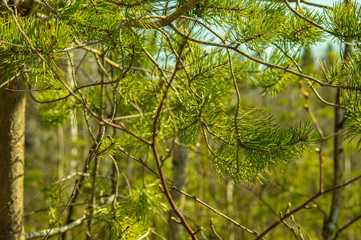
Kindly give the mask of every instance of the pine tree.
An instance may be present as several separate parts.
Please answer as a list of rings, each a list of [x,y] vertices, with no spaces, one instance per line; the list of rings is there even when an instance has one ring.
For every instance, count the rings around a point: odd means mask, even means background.
[[[21,81],[28,86],[27,93],[39,106],[44,124],[51,128],[67,123],[77,111],[88,129],[90,152],[82,162],[82,171],[68,192],[67,199],[62,199],[61,185],[50,185],[44,193],[54,205],[50,204],[53,217],[47,230],[28,232],[26,238],[46,237],[61,233],[66,240],[68,230],[85,225],[84,238],[123,239],[136,239],[158,233],[151,227],[159,225],[148,217],[170,209],[174,214],[174,221],[181,224],[187,237],[198,239],[205,231],[193,221],[186,209],[181,212],[172,191],[177,191],[197,202],[201,200],[184,192],[169,182],[168,159],[172,157],[172,151],[180,146],[193,150],[202,140],[212,157],[211,162],[214,172],[222,179],[236,183],[256,183],[264,181],[264,173],[300,158],[311,145],[321,143],[319,154],[320,163],[319,192],[299,207],[290,211],[261,233],[234,224],[260,239],[270,231],[317,198],[328,193],[342,191],[343,187],[360,178],[359,176],[347,182],[335,181],[333,188],[323,188],[323,144],[326,139],[312,115],[309,90],[320,103],[344,112],[345,120],[336,124],[335,139],[342,135],[357,139],[361,133],[359,95],[361,88],[359,79],[360,65],[360,48],[359,3],[336,3],[332,8],[323,6],[324,15],[310,7],[297,1],[229,1],[212,0],[166,1],[70,0],[64,1],[42,0],[34,2],[36,8],[23,11],[18,2],[2,1],[0,33],[0,62],[2,97],[12,84]],[[276,96],[294,85],[298,83],[306,102],[304,106],[312,120],[289,124],[280,122],[268,109],[247,106],[242,88],[262,88],[264,93]],[[323,74],[315,73],[301,64],[302,50],[330,37],[336,38],[342,48],[354,48],[330,67],[323,65]],[[141,165],[148,174],[136,173],[140,180],[137,186],[129,186],[129,194],[125,196],[119,193],[120,159],[131,159]],[[320,94],[320,89],[337,89],[337,102],[326,101]],[[100,177],[101,173],[107,174],[108,167],[112,169],[112,188]],[[68,73],[61,71],[61,58],[68,62]],[[86,201],[86,208],[76,208],[80,198]],[[211,220],[211,234],[218,236]],[[154,187],[155,180],[159,178],[160,190]],[[55,204],[64,206],[56,210]],[[347,120],[347,128],[342,127]]]

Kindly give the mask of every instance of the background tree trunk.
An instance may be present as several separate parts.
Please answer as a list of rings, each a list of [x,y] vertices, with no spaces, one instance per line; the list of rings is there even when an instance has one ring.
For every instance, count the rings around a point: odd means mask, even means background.
[[[186,181],[187,171],[187,150],[185,147],[178,144],[175,144],[173,151],[172,172],[173,170],[172,177],[172,183],[177,187],[183,189]],[[177,218],[173,210],[170,210],[169,215],[169,222],[168,220],[169,228],[169,235],[168,239],[173,240],[180,239],[182,227],[180,224],[171,219],[173,217]],[[184,199],[184,195],[183,195],[176,191],[171,191],[172,199],[179,202],[179,209],[182,209]]]
[[[334,173],[333,186],[335,186],[344,183],[344,177],[345,161],[343,151],[343,136],[341,131],[343,130],[345,121],[344,112],[343,108],[335,108],[334,143],[334,155],[333,159],[334,163]],[[342,193],[345,188],[339,188],[332,192],[332,200],[329,217],[325,220],[322,234],[323,240],[327,240],[331,239],[335,231],[338,218],[340,213],[342,201]],[[344,58],[347,63],[351,57],[352,49],[351,45],[347,44],[345,47]],[[340,105],[341,90],[337,88],[336,99],[336,104]]]
[[[23,224],[23,195],[24,189],[23,185],[24,169],[24,155],[25,133],[25,96],[23,92],[9,91],[4,88],[0,90],[0,240],[16,240],[25,239]],[[14,83],[13,81],[7,88],[15,90],[20,88],[20,82]]]

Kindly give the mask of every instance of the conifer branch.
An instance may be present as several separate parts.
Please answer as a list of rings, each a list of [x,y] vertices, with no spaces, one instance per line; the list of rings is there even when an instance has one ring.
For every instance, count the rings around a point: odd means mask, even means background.
[[[51,3],[53,7],[45,0],[33,0],[43,5],[39,10],[51,15],[45,19],[36,19],[23,20],[16,15],[16,5],[10,7],[5,4],[11,1],[2,0],[11,15],[4,15],[7,22],[1,28],[0,48],[5,52],[0,64],[7,81],[0,84],[0,88],[6,88],[7,84],[22,77],[28,82],[29,90],[8,90],[15,93],[27,91],[36,102],[45,103],[67,100],[43,107],[44,120],[55,124],[67,121],[69,107],[80,109],[94,143],[84,161],[83,171],[77,179],[65,204],[58,204],[58,213],[50,229],[45,230],[45,239],[57,233],[60,219],[68,211],[66,226],[72,226],[70,220],[77,204],[85,177],[89,175],[90,166],[94,170],[89,209],[95,208],[97,192],[103,186],[97,183],[96,165],[89,165],[97,157],[109,157],[112,161],[111,189],[113,206],[99,208],[100,219],[104,217],[113,232],[113,223],[121,226],[123,235],[130,235],[133,230],[139,231],[138,237],[147,238],[153,231],[149,226],[129,229],[134,223],[134,219],[129,219],[132,224],[121,219],[125,214],[115,205],[119,184],[119,171],[115,157],[115,148],[138,162],[160,179],[162,192],[166,198],[166,205],[176,212],[176,219],[186,230],[190,238],[195,239],[202,230],[187,214],[180,211],[170,192],[174,190],[183,194],[191,202],[200,204],[241,229],[260,239],[283,222],[296,236],[302,238],[302,234],[285,221],[290,218],[298,226],[292,217],[295,212],[315,207],[308,207],[314,200],[361,178],[357,177],[346,183],[324,190],[323,155],[327,139],[310,106],[309,94],[300,88],[306,100],[304,107],[318,133],[319,149],[315,149],[319,159],[319,192],[291,211],[284,215],[261,234],[245,227],[215,208],[174,186],[167,180],[166,159],[170,157],[175,143],[192,149],[199,146],[198,138],[203,137],[206,144],[198,148],[201,154],[208,149],[213,157],[212,167],[222,177],[228,177],[236,182],[262,179],[261,172],[292,159],[301,158],[302,150],[307,147],[312,130],[308,123],[292,127],[282,127],[274,121],[273,115],[255,109],[247,110],[241,106],[241,89],[251,81],[276,93],[286,87],[288,82],[303,79],[321,103],[340,109],[347,109],[350,119],[359,122],[358,100],[361,88],[357,81],[360,57],[355,53],[353,62],[348,64],[344,59],[332,70],[324,71],[325,77],[314,77],[303,71],[296,58],[304,44],[322,40],[324,36],[321,32],[348,40],[347,35],[351,30],[341,17],[359,14],[355,8],[340,17],[342,8],[337,4],[324,23],[314,15],[302,10],[301,3],[309,3],[301,0],[272,0],[281,4],[267,4],[244,1],[240,7],[208,5],[208,0],[183,0],[179,8],[178,2],[138,0],[123,4],[120,0],[80,2],[74,1],[64,4]],[[72,62],[73,75],[79,69],[84,70],[73,86],[62,76],[60,58],[78,48],[87,51],[75,70]],[[345,98],[343,102],[332,103],[325,100],[326,93],[318,92],[321,87],[336,89]],[[122,147],[130,146],[140,156],[151,154],[156,166],[154,170],[147,162],[128,153]],[[120,138],[107,140],[101,145],[106,127],[111,127],[114,135],[119,130]],[[88,67],[94,67],[93,61],[83,61],[87,57],[93,60],[87,53],[93,53],[97,62],[97,71],[86,71]],[[61,86],[58,92],[37,91],[44,87],[55,88]],[[88,224],[88,239],[95,220],[86,220]],[[193,25],[189,33],[176,24]],[[351,75],[350,82],[342,81],[344,72]],[[90,210],[85,218],[93,219],[97,212]],[[211,228],[217,239],[221,238],[211,221]],[[99,128],[98,138],[92,133],[94,124]],[[85,82],[100,76],[102,81],[93,83]],[[212,29],[213,25],[227,31],[220,33]],[[212,15],[200,19],[207,8]],[[228,197],[232,190],[227,188],[227,204],[231,204]],[[135,194],[126,200],[139,201]],[[335,131],[332,136],[338,136],[345,131]],[[298,7],[292,8],[290,2],[297,2]],[[297,19],[292,24],[287,17]],[[360,218],[356,217],[345,228]],[[159,206],[150,206],[151,212]],[[350,26],[358,21],[351,19]],[[143,188],[146,178],[143,171]],[[196,19],[184,15],[199,16]],[[191,32],[197,24],[197,32]],[[262,51],[271,48],[275,52]],[[119,120],[126,120],[126,125],[122,124]],[[104,96],[110,97],[105,104]],[[128,52],[128,47],[133,49],[133,53]],[[68,36],[78,36],[73,40]],[[106,116],[105,111],[109,111],[110,116]],[[281,22],[290,23],[289,27]],[[146,215],[153,217],[153,212]],[[348,70],[339,71],[343,67]]]
[[[241,12],[245,10],[244,8],[226,7],[222,6],[206,5],[200,5],[204,8],[208,8],[212,9],[221,10],[230,11]]]
[[[91,110],[72,90],[60,77],[50,64],[44,57],[34,46],[28,37],[20,26],[12,9],[10,9],[6,2],[2,0],[5,5],[7,9],[10,13],[17,27],[28,43],[33,52],[46,64],[53,73],[57,79],[68,91],[75,99],[81,103],[86,110],[88,110],[91,115],[101,121],[100,123],[104,123],[113,127],[121,130],[131,135],[145,143],[149,145],[150,143],[149,141],[140,137],[129,131],[123,127],[113,123],[107,121],[100,117]],[[49,237],[52,231],[64,213],[66,208],[65,206],[61,212],[50,228],[46,233],[45,240]],[[69,204],[72,199],[74,199],[76,190],[79,183],[79,180],[74,186],[71,196],[68,199],[66,206]],[[85,165],[83,173],[87,173],[88,165],[93,155],[94,154],[90,153]],[[101,145],[97,144],[97,148]]]
[[[173,21],[177,19],[187,11],[193,7],[195,5],[201,2],[201,0],[190,0],[187,2],[176,10],[176,11],[162,19],[156,22],[155,23],[156,26],[160,28],[161,27],[167,26],[171,24]]]
[[[323,99],[313,85],[311,81],[308,80],[309,84],[308,85],[314,93],[317,98],[323,103],[329,106],[335,107],[339,107],[345,109],[346,109],[345,107],[329,102]],[[283,52],[286,57],[290,59],[297,68],[300,73],[304,74],[303,70],[301,68],[295,59],[291,56],[280,46],[276,43],[274,42],[273,44],[281,51]]]
[[[161,29],[157,29],[157,31],[161,32],[165,37],[172,52],[176,57],[178,59],[181,66],[182,67],[178,67],[178,70],[183,70],[185,73],[188,80],[188,85],[184,83],[183,79],[179,77],[176,74],[177,79],[179,79],[184,85],[186,87],[202,102],[203,100],[194,90],[191,86],[192,79],[190,79],[190,77],[186,68],[188,66],[185,66],[183,62],[176,52],[171,42],[171,40],[167,33]],[[172,86],[173,91],[177,93],[177,97],[179,94],[176,89]],[[159,64],[154,63],[157,67],[159,69],[161,68],[157,65]],[[162,71],[161,69],[162,75],[164,75],[163,69]],[[179,101],[182,102],[182,101],[179,97]],[[154,62],[154,60],[151,61]],[[194,64],[196,64],[195,62]]]
[[[287,6],[295,15],[304,20],[308,22],[314,26],[325,32],[326,32],[334,36],[342,37],[346,37],[344,36],[340,35],[332,31],[327,29],[321,25],[309,19],[301,14],[296,10],[289,4],[288,0],[284,0],[284,1]]]
[[[68,85],[63,81],[55,70],[51,65],[44,57],[33,45],[28,37],[20,26],[14,14],[12,9],[10,9],[4,0],[2,0],[5,4],[6,5],[8,10],[11,14],[17,27],[26,40],[29,44],[32,50],[49,68],[53,73],[57,80],[66,88],[70,95],[71,95],[84,106],[85,109],[94,117],[100,121],[100,124],[105,124],[113,127],[123,131],[131,135],[144,143],[151,145],[150,141],[147,140],[141,137],[136,135],[132,132],[123,127],[108,121],[102,118],[92,111],[86,103],[80,99]]]
[[[226,45],[226,44],[211,42],[206,41],[193,38],[188,36],[183,33],[172,24],[169,26],[177,33],[186,39],[191,41],[197,43],[204,45],[219,47],[227,49],[230,49],[255,62],[259,63],[268,67],[278,69],[309,80],[320,85],[320,86],[340,89],[353,90],[361,91],[361,87],[356,87],[344,85],[336,85],[327,83],[315,78],[308,75],[303,74],[290,69],[286,66],[286,67],[274,64],[261,60],[246,53],[237,48],[239,47],[238,46]]]
[[[178,70],[178,67],[180,63],[180,56],[182,55],[186,42],[185,40],[180,49],[173,73],[167,84],[157,110],[156,115],[153,121],[152,141],[151,146],[152,150],[156,163],[159,175],[165,195],[172,209],[175,213],[180,219],[181,223],[184,227],[193,240],[197,240],[195,233],[192,229],[188,224],[184,216],[179,210],[175,204],[169,191],[165,177],[162,169],[162,165],[160,159],[156,143],[157,143],[157,131],[158,121],[160,117],[161,111],[167,97],[169,90]]]
[[[149,1],[150,0],[146,0],[138,1],[134,3],[129,4],[121,2],[114,0],[108,0],[108,1],[113,3],[117,5],[118,6],[127,7],[131,8],[136,6],[140,6],[143,5]]]
[[[115,62],[104,55],[104,53],[94,48],[91,48],[87,46],[84,46],[84,44],[80,42],[77,38],[73,38],[75,39],[73,40],[78,46],[82,46],[81,48],[98,56],[104,56],[106,62],[110,65],[120,70],[122,70],[123,69],[121,65],[119,63]],[[129,69],[141,71],[147,71],[146,69],[133,66],[131,64],[124,66],[127,68],[126,72],[130,71],[129,70]],[[99,85],[102,83],[96,83],[94,85]],[[90,86],[92,85],[87,85],[84,87]],[[113,83],[116,81],[112,82]],[[132,59],[134,59],[133,57]]]

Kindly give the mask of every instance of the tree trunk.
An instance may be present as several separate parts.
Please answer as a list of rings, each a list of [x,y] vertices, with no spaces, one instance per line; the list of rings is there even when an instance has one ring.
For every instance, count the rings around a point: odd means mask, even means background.
[[[24,92],[12,91],[21,89],[21,82],[17,79],[0,89],[0,240],[25,240],[23,220],[24,202],[24,158],[25,136],[25,106],[26,100]],[[27,16],[33,9],[34,0],[17,0],[11,1],[7,0],[5,1],[12,9],[16,9],[16,13],[21,16]],[[8,10],[1,1],[0,12],[0,17]],[[1,71],[0,74],[0,83],[4,82],[5,80]],[[6,71],[5,67],[1,65],[2,71]]]
[[[344,167],[345,163],[343,151],[343,136],[341,132],[344,127],[345,118],[344,115],[344,110],[340,108],[335,108],[335,116],[334,135],[335,133],[334,142],[334,155],[333,159],[334,163],[334,173],[333,186],[335,186],[344,183]],[[324,223],[322,235],[324,240],[330,240],[336,228],[337,221],[340,213],[342,201],[342,194],[343,188],[339,188],[334,190],[332,194],[332,200],[329,217]],[[346,63],[350,59],[352,51],[351,45],[346,44],[345,48],[344,57]],[[341,90],[337,88],[336,99],[336,104],[340,105]]]
[[[173,159],[172,164],[173,164],[172,168],[173,172],[172,177],[172,182],[175,186],[179,188],[183,188],[185,184],[186,179],[187,161],[187,150],[185,147],[178,144],[175,144],[173,151]],[[180,239],[181,232],[182,226],[178,223],[171,219],[173,217],[177,218],[175,212],[172,210],[170,210],[169,215],[169,235],[168,240],[175,240]],[[171,194],[174,201],[180,201],[180,210],[182,207],[182,201],[184,201],[182,194],[176,191],[171,191]]]
[[[24,93],[15,91],[9,91],[4,89],[0,89],[0,240],[21,240],[25,239],[23,221],[23,195],[24,189],[23,185],[24,169],[24,154],[25,132],[25,97]],[[20,82],[15,83],[13,82],[6,88],[15,90],[20,89]]]

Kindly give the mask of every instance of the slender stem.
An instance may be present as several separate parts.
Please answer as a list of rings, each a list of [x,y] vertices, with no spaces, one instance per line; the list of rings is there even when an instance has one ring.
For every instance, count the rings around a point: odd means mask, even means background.
[[[308,22],[314,26],[318,28],[323,31],[335,36],[340,36],[340,35],[333,32],[325,28],[321,25],[320,25],[313,21],[305,17],[296,10],[289,4],[288,0],[284,0],[284,1],[287,6],[295,15],[304,20]]]
[[[193,195],[191,195],[175,186],[171,183],[167,181],[167,183],[170,187],[170,188],[175,190],[189,198],[192,199],[200,204],[214,212],[216,214],[222,217],[233,224],[237,227],[255,236],[259,236],[259,234],[255,231],[249,229],[239,223],[225,214],[221,212],[215,208],[209,205],[208,204],[197,197]],[[120,147],[119,150],[120,151],[132,159],[143,165],[143,166],[153,174],[160,180],[160,176],[141,159],[139,159],[133,156]]]
[[[181,223],[187,231],[193,240],[196,240],[197,238],[192,229],[188,224],[183,214],[179,211],[174,202],[170,193],[162,168],[162,166],[157,148],[157,140],[156,142],[158,122],[160,117],[161,111],[167,97],[169,90],[178,70],[178,66],[180,65],[180,57],[185,47],[186,41],[185,40],[181,47],[178,55],[176,64],[172,75],[168,82],[163,94],[163,96],[161,100],[155,117],[153,123],[153,130],[151,147],[152,149],[153,155],[155,159],[158,171],[164,192],[165,195],[172,209],[175,213],[180,219]]]
[[[295,214],[297,212],[303,209],[310,203],[321,196],[334,191],[338,189],[344,188],[346,186],[360,179],[361,179],[361,175],[358,176],[342,184],[337,185],[327,189],[322,192],[319,192],[311,197],[306,201],[298,207],[286,214],[277,221],[270,226],[256,238],[256,240],[260,239],[266,235],[269,232],[276,227],[284,220]]]

